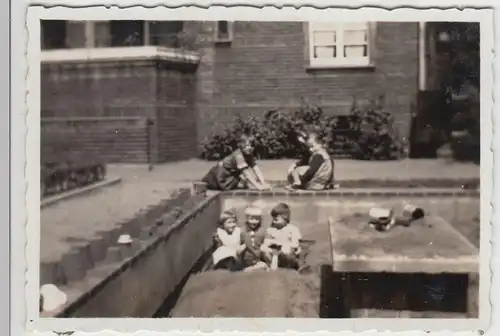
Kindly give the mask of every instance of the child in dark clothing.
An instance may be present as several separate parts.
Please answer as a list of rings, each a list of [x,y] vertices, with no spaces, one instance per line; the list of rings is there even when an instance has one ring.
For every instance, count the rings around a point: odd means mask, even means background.
[[[240,138],[238,145],[238,149],[236,150],[213,167],[202,180],[207,184],[207,188],[211,190],[232,190],[240,188],[252,188],[260,190],[265,190],[270,188],[265,179],[256,162],[254,155],[254,137],[245,135]]]
[[[290,184],[289,189],[298,189],[321,190],[329,189],[333,188],[334,176],[334,164],[332,159],[324,147],[324,143],[317,133],[311,133],[306,136],[301,136],[299,140],[305,144],[309,150],[309,155],[305,155],[302,159],[292,164],[288,171],[288,180]]]
[[[242,263],[245,268],[245,271],[250,271],[258,269],[266,269],[267,267],[265,256],[260,249],[264,241],[267,232],[262,227],[262,211],[259,207],[251,206],[245,210],[246,221],[246,225],[242,235],[242,239],[246,247],[241,256]]]

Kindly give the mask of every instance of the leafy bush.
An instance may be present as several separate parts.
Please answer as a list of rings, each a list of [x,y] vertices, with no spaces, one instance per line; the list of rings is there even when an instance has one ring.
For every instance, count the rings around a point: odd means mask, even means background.
[[[343,156],[347,155],[358,159],[399,159],[404,148],[393,125],[393,119],[390,114],[383,111],[383,97],[378,98],[366,109],[359,109],[355,98],[350,115],[346,116],[326,116],[321,108],[303,101],[299,109],[293,110],[282,109],[269,111],[258,117],[243,118],[239,116],[221,132],[215,134],[201,145],[201,158],[209,160],[219,160],[231,153],[237,146],[237,140],[241,134],[252,134],[256,137],[255,150],[257,157],[262,159],[295,158],[305,150],[297,138],[297,132],[306,132],[313,130],[323,138],[331,155],[338,156]]]
[[[70,150],[71,146],[61,142],[57,139],[49,139],[42,148],[41,167],[41,196],[47,196],[52,194],[56,194],[103,180],[106,175],[106,164],[100,157],[81,151]]]

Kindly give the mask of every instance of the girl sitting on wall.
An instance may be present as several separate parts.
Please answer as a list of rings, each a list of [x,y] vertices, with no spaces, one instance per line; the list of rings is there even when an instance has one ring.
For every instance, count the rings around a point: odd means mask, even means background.
[[[239,140],[237,149],[232,153],[216,164],[207,174],[202,180],[207,184],[207,189],[214,190],[224,190],[245,189],[250,188],[260,190],[265,190],[270,188],[258,166],[254,154],[254,137],[247,135],[243,135]]]
[[[334,165],[333,160],[326,150],[324,142],[317,133],[313,132],[308,134],[303,133],[299,134],[299,141],[305,145],[308,149],[308,155],[304,155],[303,158],[291,165],[288,171],[288,182],[291,184],[286,188],[293,189],[324,190],[333,188],[334,178]]]

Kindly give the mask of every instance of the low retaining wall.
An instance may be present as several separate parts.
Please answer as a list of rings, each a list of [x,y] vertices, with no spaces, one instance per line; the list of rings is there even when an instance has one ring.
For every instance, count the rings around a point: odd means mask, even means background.
[[[134,226],[137,231],[132,233],[137,237],[131,245],[121,246],[112,246],[108,249],[106,259],[88,271],[85,277],[61,289],[68,294],[69,303],[52,316],[63,317],[151,317],[201,257],[209,248],[212,243],[212,233],[215,229],[220,210],[220,204],[218,196],[205,197],[201,196],[192,196],[181,206],[165,213],[158,208],[139,216],[139,222],[154,223],[150,225]]]

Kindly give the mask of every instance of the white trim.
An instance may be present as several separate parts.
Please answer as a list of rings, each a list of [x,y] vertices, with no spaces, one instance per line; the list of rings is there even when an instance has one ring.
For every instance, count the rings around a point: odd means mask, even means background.
[[[95,46],[95,23],[92,21],[85,21],[85,47],[88,48],[94,48]]]
[[[425,91],[427,87],[427,75],[426,52],[426,22],[419,22],[418,47],[419,52],[418,56],[419,62],[419,91]]]
[[[171,48],[148,46],[140,46],[136,47],[122,47],[100,48],[86,48],[72,49],[50,50],[45,50],[41,52],[41,63],[71,62],[100,61],[116,61],[139,60],[153,59],[174,60],[192,63],[198,63],[200,59],[199,54],[195,52],[189,52]]]
[[[148,46],[151,44],[150,29],[150,21],[142,21],[144,22],[143,33],[143,45]]]
[[[366,27],[368,36],[367,37],[367,57],[352,58],[340,57],[336,59],[334,58],[327,58],[319,59],[314,57],[314,49],[313,36],[315,31],[325,31],[325,30],[337,32],[336,37],[337,35],[337,55],[343,52],[343,32],[344,28],[343,24],[331,24],[308,22],[308,36],[309,62],[310,68],[366,68],[373,67],[371,60],[372,48],[371,44],[373,40],[371,34],[373,34],[372,25],[367,22]]]

